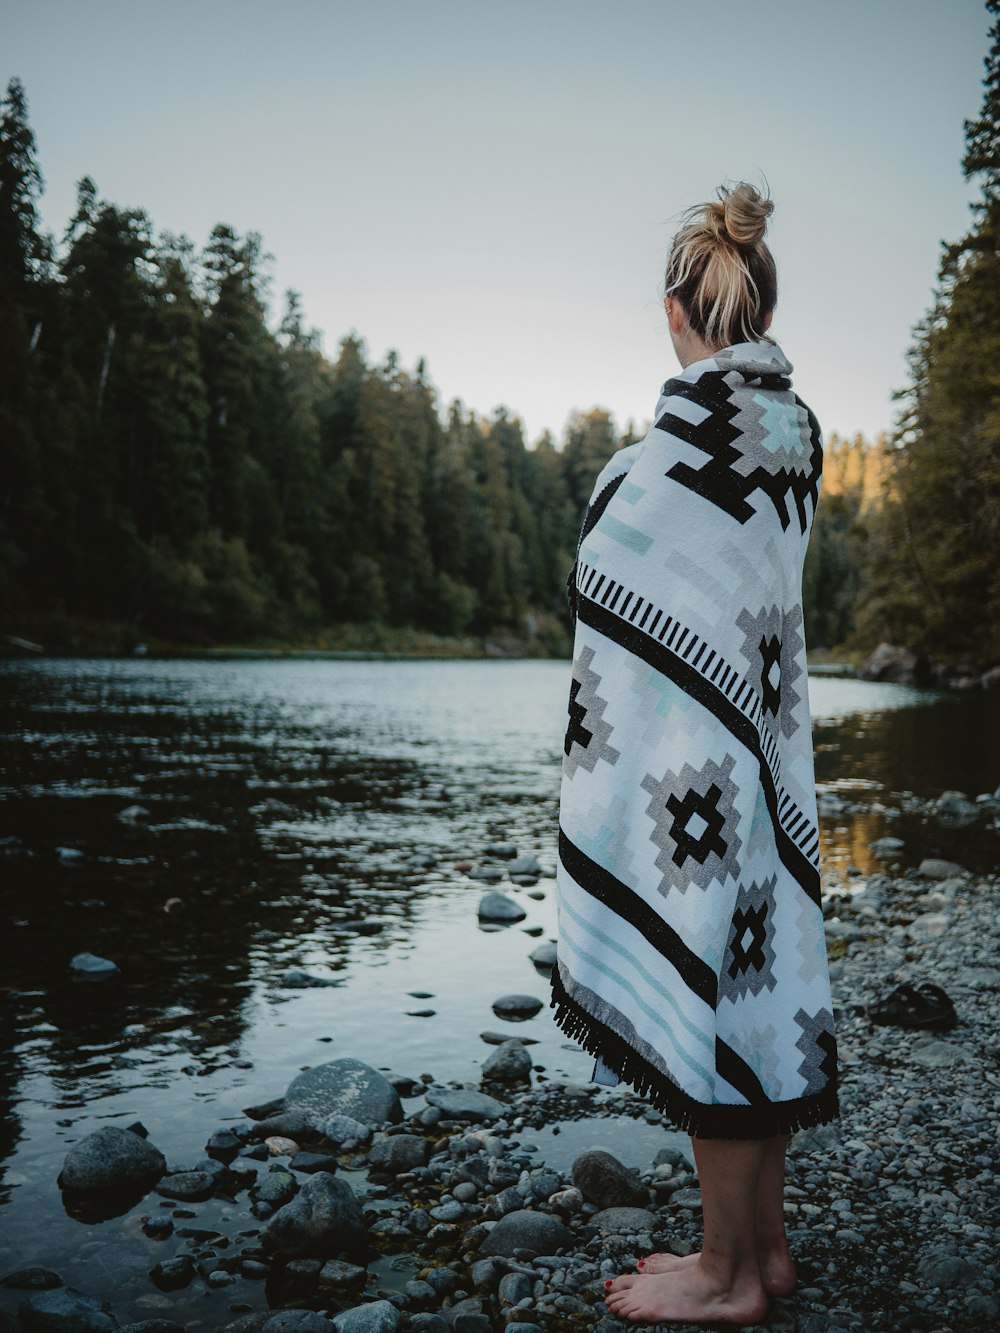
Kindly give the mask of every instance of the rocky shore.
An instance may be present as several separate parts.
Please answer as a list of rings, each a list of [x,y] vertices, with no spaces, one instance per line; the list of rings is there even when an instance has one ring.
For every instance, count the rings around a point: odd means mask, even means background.
[[[487,1033],[494,1046],[479,1085],[450,1086],[428,1074],[387,1077],[355,1057],[306,1069],[276,1100],[247,1107],[244,1119],[206,1127],[188,1160],[168,1162],[141,1126],[106,1125],[70,1147],[58,1183],[67,1211],[83,1223],[127,1215],[134,1225],[132,1266],[145,1265],[127,1301],[77,1289],[36,1255],[36,1265],[0,1276],[0,1330],[114,1330],[159,1333],[194,1327],[231,1333],[387,1333],[399,1329],[433,1333],[627,1328],[605,1311],[603,1281],[655,1249],[688,1254],[700,1244],[700,1197],[691,1158],[670,1134],[637,1173],[601,1149],[582,1152],[561,1172],[540,1159],[532,1131],[632,1118],[645,1137],[671,1126],[627,1089],[551,1080],[532,1063],[530,1044]],[[802,1333],[981,1330],[998,1325],[1000,1064],[995,1040],[1000,982],[997,874],[975,876],[947,861],[907,865],[906,847],[890,837],[875,846],[887,873],[850,876],[825,902],[842,1076],[840,1121],[793,1136],[785,1208],[800,1284],[792,1297],[773,1301],[761,1328]],[[947,1032],[874,1025],[866,1008],[906,981],[936,983],[953,999],[959,1024]],[[501,921],[513,900],[495,889],[483,892],[482,914]],[[1000,799],[984,795],[966,803],[995,826]],[[511,1010],[541,1002],[540,995],[503,997]],[[552,963],[552,945],[542,943],[536,963]],[[962,794],[945,792],[939,815]]]

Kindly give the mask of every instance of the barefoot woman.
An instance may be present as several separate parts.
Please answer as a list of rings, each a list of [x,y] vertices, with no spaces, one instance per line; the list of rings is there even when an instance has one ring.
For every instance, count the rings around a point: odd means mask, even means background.
[[[791,388],[791,364],[768,332],[777,295],[775,264],[763,237],[772,203],[743,183],[690,212],[671,246],[664,304],[681,372],[665,384],[647,438],[614,454],[598,476],[585,517],[569,587],[575,614],[574,658],[561,788],[558,871],[559,942],[551,1001],[558,1024],[596,1058],[595,1080],[627,1083],[691,1135],[703,1205],[704,1248],[695,1256],[656,1255],[608,1284],[607,1303],[614,1315],[641,1322],[758,1322],[771,1295],[789,1293],[796,1283],[782,1218],[785,1151],[790,1132],[838,1117],[836,1041],[821,907],[817,818],[802,609],[802,569],[821,486],[823,447],[817,418]]]

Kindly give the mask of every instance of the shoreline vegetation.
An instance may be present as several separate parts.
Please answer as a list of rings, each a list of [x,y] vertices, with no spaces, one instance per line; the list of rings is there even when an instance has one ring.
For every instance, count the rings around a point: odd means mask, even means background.
[[[443,636],[411,628],[380,625],[344,625],[304,641],[268,641],[209,645],[156,640],[138,641],[126,627],[84,625],[47,643],[0,631],[0,661],[46,657],[218,661],[288,660],[345,661],[448,660],[571,660],[571,639],[556,620],[533,635],[500,632],[475,636]],[[807,650],[807,669],[814,674],[956,689],[1000,689],[1000,666],[981,667],[973,663],[936,660],[884,642],[874,652],[842,646]]]

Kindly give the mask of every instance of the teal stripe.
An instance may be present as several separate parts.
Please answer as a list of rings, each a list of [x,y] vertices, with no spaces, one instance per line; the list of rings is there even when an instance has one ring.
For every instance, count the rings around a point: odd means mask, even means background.
[[[617,983],[630,994],[641,1009],[652,1018],[668,1037],[681,1060],[692,1070],[703,1079],[708,1087],[713,1087],[713,1076],[686,1050],[680,1045],[670,1028],[663,1025],[655,1011],[648,1006],[637,993],[634,987],[613,969],[608,967],[589,953],[578,948],[574,943],[573,947],[578,956]]]
[[[653,543],[653,539],[617,519],[613,516],[605,513],[599,521],[600,530],[623,545],[635,551],[639,554],[645,554]]]
[[[673,1009],[679,1021],[689,1034],[706,1046],[707,1050],[714,1056],[714,1040],[706,1036],[681,1010],[674,997],[645,967],[630,950],[612,938],[604,936],[602,942],[623,958],[637,972],[641,975],[656,992],[662,996]],[[593,932],[595,927],[563,895],[560,899],[560,906],[584,929]],[[654,1013],[654,1020],[661,1024],[661,1018]],[[672,1036],[671,1030],[665,1026],[663,1030]]]
[[[678,1042],[673,1030],[664,1022],[661,1014],[651,1008],[628,981],[612,968],[608,967],[604,962],[580,948],[569,934],[566,938],[578,956],[616,982],[632,996],[643,1010],[671,1041],[678,1053],[689,1067],[702,1076],[711,1087],[714,1083],[714,1074],[710,1075]],[[673,996],[656,981],[647,970],[629,951],[612,939],[604,938],[603,944],[623,957],[673,1009],[681,1025],[693,1038],[701,1043],[714,1055],[714,1040],[695,1027],[678,1006]],[[561,901],[561,908],[583,927],[593,929],[563,897]]]
[[[620,485],[617,493],[630,504],[634,504],[646,494],[645,489],[628,480],[624,480]]]

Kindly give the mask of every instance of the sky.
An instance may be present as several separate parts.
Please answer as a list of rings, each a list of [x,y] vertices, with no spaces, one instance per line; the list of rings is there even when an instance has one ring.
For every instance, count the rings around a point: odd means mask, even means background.
[[[42,224],[60,238],[74,209],[78,179],[90,174],[103,200],[146,210],[157,229],[186,234],[203,247],[217,222],[260,233],[270,262],[271,325],[276,328],[286,288],[295,288],[330,357],[344,335],[359,334],[376,362],[392,347],[408,369],[423,357],[444,406],[455,397],[484,415],[502,404],[522,420],[530,441],[547,428],[560,437],[571,411],[604,406],[620,424],[649,420],[663,381],[678,370],[662,308],[663,268],[683,210],[714,197],[719,184],[744,179],[770,191],[775,207],[767,237],[778,266],[779,297],[771,332],[793,364],[793,385],[829,433],[874,435],[895,423],[893,391],[905,387],[912,329],[930,305],[942,244],[965,233],[976,188],[962,177],[963,121],[980,112],[990,18],[981,0],[686,0],[74,0],[4,0],[0,7],[0,77],[23,80],[45,185]]]

